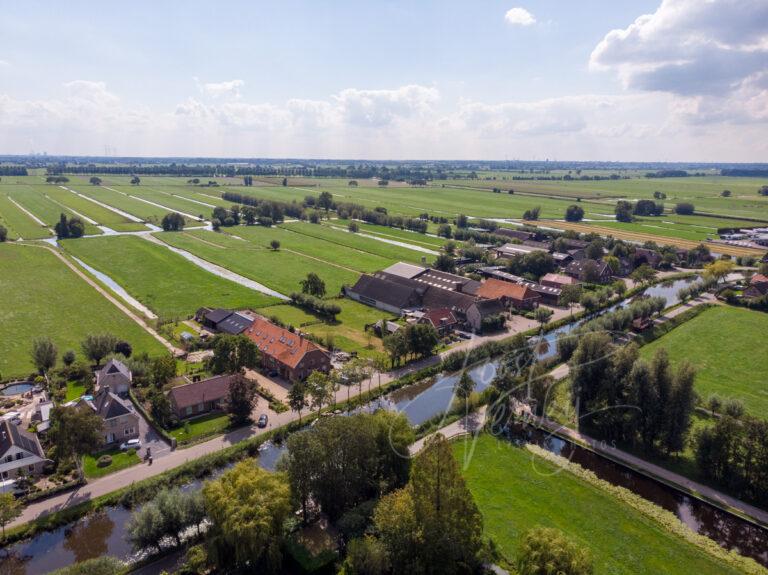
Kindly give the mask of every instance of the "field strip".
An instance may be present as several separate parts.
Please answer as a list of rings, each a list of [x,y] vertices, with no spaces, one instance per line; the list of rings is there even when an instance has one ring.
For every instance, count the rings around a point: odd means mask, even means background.
[[[325,241],[332,244],[344,247],[344,248],[364,254],[372,255],[380,257],[386,257],[379,254],[351,246],[348,245],[341,242],[326,238],[319,238],[310,234],[305,233],[280,224],[280,228],[302,236],[311,238],[314,240],[320,240]]]
[[[375,240],[419,252],[437,256],[440,255],[438,251],[400,241],[377,236],[365,233],[366,232],[350,232],[349,230],[335,226],[327,226],[336,230],[348,233],[353,233],[359,236]]]
[[[280,250],[295,254],[305,258],[311,259],[324,264],[328,265],[347,271],[357,274],[361,274],[361,271],[350,268],[331,262],[322,259],[314,256],[309,255],[305,253],[290,249],[281,247]]]
[[[184,212],[151,201],[137,196],[128,195],[130,198],[141,201],[150,205],[176,213],[193,220],[198,221],[205,221],[200,218]]]
[[[142,319],[112,295],[109,292],[81,270],[63,255],[60,250],[41,243],[35,244],[18,244],[26,246],[42,248],[50,251],[66,265],[70,269],[99,293],[119,309],[151,335],[172,353],[176,355],[184,352],[175,347],[152,328],[145,323]]]
[[[194,192],[197,193],[199,195],[213,199],[220,200],[224,198],[214,196],[200,192]]]
[[[226,247],[206,240],[198,237],[194,235],[184,232],[183,235],[190,238],[212,247],[219,249],[226,249]],[[239,237],[236,239],[240,239],[246,241]]]
[[[81,197],[115,213],[135,223],[144,223],[143,220],[133,215],[107,204],[94,199],[86,195],[64,186],[59,186],[63,189]]]
[[[150,234],[139,236],[164,247],[178,254],[199,267],[215,275],[234,282],[254,290],[277,298],[289,302],[290,298],[255,281],[240,275],[228,269],[208,261],[193,254],[185,250],[169,245]]]
[[[38,224],[43,227],[48,227],[48,225],[35,215],[20,204],[15,200],[8,195],[9,202],[10,201],[18,208],[29,217]]]
[[[128,196],[128,194],[112,188],[107,186],[102,186],[103,188],[113,192],[121,194],[125,196]]]
[[[90,266],[78,258],[72,256],[77,263],[103,283],[112,291],[127,303],[150,319],[157,319],[158,316],[132,296],[121,286],[109,276]]]
[[[211,208],[214,208],[218,206],[216,206],[211,204],[196,200],[183,196],[176,194],[170,194],[171,196],[201,205]]]
[[[98,222],[59,202],[46,194],[43,194],[45,198],[49,199],[49,200],[72,213],[83,220],[87,223],[98,226]]]

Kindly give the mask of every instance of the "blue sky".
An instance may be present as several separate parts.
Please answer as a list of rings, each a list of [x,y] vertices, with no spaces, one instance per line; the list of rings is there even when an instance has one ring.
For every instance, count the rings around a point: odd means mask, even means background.
[[[3,2],[0,23],[0,153],[38,152],[101,155],[106,147],[126,155],[289,156],[363,158],[432,158],[765,161],[768,157],[764,134],[768,117],[768,8],[764,0],[567,1],[513,2],[481,1],[318,2],[292,0],[277,2],[67,2]]]

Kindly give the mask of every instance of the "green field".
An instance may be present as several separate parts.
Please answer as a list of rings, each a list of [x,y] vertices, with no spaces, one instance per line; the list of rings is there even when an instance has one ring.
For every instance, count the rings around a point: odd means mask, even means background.
[[[151,354],[165,353],[165,349],[160,343],[79,277],[45,247],[0,244],[0,289],[3,305],[0,327],[0,373],[4,377],[28,375],[34,369],[29,356],[32,342],[37,337],[50,336],[59,348],[59,356],[70,348],[80,355],[80,344],[87,334],[109,332],[131,343],[135,352],[145,351]]]
[[[205,271],[169,249],[136,236],[113,236],[107,237],[62,241],[64,249],[97,270],[109,276],[133,296],[162,318],[189,317],[200,307],[255,308],[274,303],[276,299]]]
[[[651,343],[641,348],[641,355],[648,359],[660,348],[666,349],[673,364],[677,364],[684,360],[690,361],[696,370],[696,390],[704,400],[712,393],[724,398],[734,398],[743,401],[747,412],[764,418],[768,412],[768,350],[764,337],[768,330],[768,314],[735,307],[717,306],[702,313]]]
[[[343,284],[354,284],[359,276],[356,271],[340,266],[334,262],[335,252],[329,252],[326,260],[320,260],[286,250],[273,251],[263,244],[256,244],[221,233],[216,233],[200,230],[186,232],[157,234],[157,237],[168,244],[188,251],[206,260],[227,268],[234,272],[251,279],[279,292],[287,295],[295,291],[300,291],[300,281],[304,279],[309,272],[314,271],[326,282],[327,296],[335,296],[339,294]],[[237,228],[238,233],[247,231],[247,227]]]
[[[61,214],[63,213],[69,218],[80,216],[69,208],[58,204],[48,196],[36,189],[31,189],[25,186],[17,186],[8,191],[10,197],[36,216],[39,219],[45,222],[52,229],[59,220]],[[100,229],[86,220],[82,220],[85,226],[85,233],[90,235],[103,233]]]
[[[218,412],[214,412],[189,420],[187,428],[183,425],[170,431],[170,435],[175,438],[178,442],[188,442],[200,437],[205,437],[226,431],[230,428],[231,423],[229,415]]]
[[[448,240],[444,238],[431,235],[414,232],[408,230],[360,222],[356,222],[361,233],[373,235],[387,239],[406,243],[420,247],[438,251],[443,247]],[[346,229],[349,224],[349,220],[323,220],[322,224],[329,227]]]
[[[8,195],[0,192],[0,224],[4,226],[8,231],[8,238],[13,239],[23,238],[26,239],[38,239],[50,237],[52,235],[48,228],[40,225],[31,218],[12,202]]]
[[[663,573],[673,575],[694,573],[698,575],[735,573],[739,571],[715,559],[667,530],[659,524],[607,493],[523,449],[488,435],[480,435],[463,474],[483,516],[486,534],[495,540],[504,556],[513,562],[522,535],[527,529],[539,525],[560,529],[591,551],[595,564],[595,574],[604,575]],[[464,442],[456,442],[454,451],[461,466],[465,459]]]

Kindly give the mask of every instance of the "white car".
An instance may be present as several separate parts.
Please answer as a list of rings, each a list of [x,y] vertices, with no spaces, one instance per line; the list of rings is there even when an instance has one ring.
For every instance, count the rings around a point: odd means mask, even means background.
[[[120,451],[127,451],[128,449],[132,449],[137,450],[141,448],[141,439],[132,439],[120,445]]]

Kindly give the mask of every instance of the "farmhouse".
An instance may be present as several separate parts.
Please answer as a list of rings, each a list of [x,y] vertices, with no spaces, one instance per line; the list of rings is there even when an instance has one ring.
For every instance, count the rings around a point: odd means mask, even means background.
[[[542,285],[561,289],[565,286],[572,285],[579,285],[579,280],[573,277],[564,274],[548,273],[541,277],[539,281]]]
[[[541,296],[538,294],[526,284],[512,283],[498,279],[490,278],[483,283],[477,293],[480,297],[491,300],[496,299],[500,299],[505,306],[510,305],[518,309],[524,309],[529,310],[538,306]]]
[[[592,274],[597,283],[607,283],[611,280],[612,274],[610,266],[605,262],[600,260],[585,259],[571,262],[565,269],[565,274],[581,281],[586,281]]]
[[[445,308],[430,310],[424,313],[417,323],[425,323],[433,326],[441,336],[445,335],[457,327],[459,322],[451,310]]]
[[[549,249],[537,246],[532,246],[520,244],[508,243],[494,249],[494,251],[497,258],[510,258],[521,255],[525,255],[539,251],[548,252]]]
[[[635,249],[633,256],[633,264],[635,268],[639,267],[644,264],[656,269],[661,265],[663,258],[657,251],[639,247]]]
[[[303,380],[313,371],[329,372],[331,367],[329,353],[318,345],[299,334],[290,331],[274,324],[261,317],[256,317],[251,327],[244,334],[255,342],[260,352],[262,364],[265,368],[277,371],[280,377],[289,380]]]
[[[39,475],[47,461],[37,436],[6,420],[0,420],[0,476],[1,480],[13,479],[19,476],[20,472],[27,475]]]
[[[103,421],[103,442],[104,446],[133,439],[139,437],[139,417],[125,401],[111,391],[108,386],[103,386],[92,399],[82,398],[75,403],[76,408],[93,410]]]
[[[398,276],[386,277],[381,274],[372,275],[362,274],[353,287],[343,287],[344,294],[351,299],[370,306],[395,314],[402,314],[404,310],[419,307],[425,287],[414,283],[407,282],[398,282],[393,279]]]
[[[253,323],[253,319],[244,313],[219,308],[217,309],[201,308],[196,312],[195,319],[206,328],[212,331],[234,335],[238,335],[244,332]]]
[[[485,319],[503,314],[505,310],[501,300],[497,299],[492,299],[488,300],[479,300],[473,303],[466,311],[466,323],[476,332],[482,331],[483,321]]]
[[[112,390],[119,395],[124,396],[128,394],[132,380],[132,373],[128,367],[120,361],[112,358],[101,370],[96,371],[96,389],[98,390],[104,387]]]
[[[188,418],[223,409],[228,398],[231,384],[235,379],[243,376],[239,374],[226,374],[174,387],[168,393],[168,397],[173,413],[180,419]]]
[[[545,285],[534,282],[522,277],[503,271],[503,268],[496,266],[488,266],[478,270],[482,275],[504,281],[526,286],[540,296],[540,303],[550,305],[557,305],[559,301],[561,290],[560,288]]]
[[[756,274],[751,277],[749,286],[744,291],[744,297],[749,298],[758,298],[768,294],[768,276],[761,274]]]

